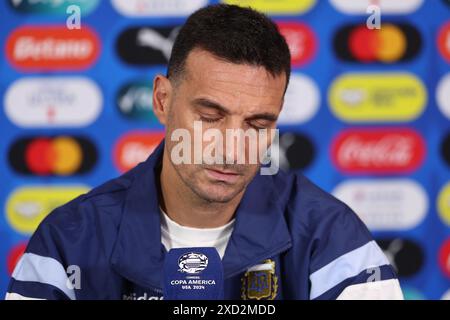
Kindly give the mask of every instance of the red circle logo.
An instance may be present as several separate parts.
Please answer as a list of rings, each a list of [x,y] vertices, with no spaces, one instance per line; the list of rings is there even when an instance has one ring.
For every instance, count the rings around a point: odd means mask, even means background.
[[[278,27],[280,32],[284,37],[289,47],[291,55],[291,63],[293,67],[298,67],[308,63],[313,59],[316,54],[317,48],[317,39],[312,29],[307,25],[303,23],[293,22],[277,22]]]
[[[439,50],[444,58],[445,59],[450,63],[450,22],[449,22],[443,26],[440,31],[438,37],[438,46]]]
[[[12,274],[16,265],[22,256],[26,249],[27,243],[23,242],[16,245],[9,251],[7,259],[7,270],[9,275],[13,275]]]
[[[443,273],[449,278],[450,278],[450,238],[448,238],[443,244],[440,249],[439,251],[439,255],[438,260],[439,260],[439,264]]]

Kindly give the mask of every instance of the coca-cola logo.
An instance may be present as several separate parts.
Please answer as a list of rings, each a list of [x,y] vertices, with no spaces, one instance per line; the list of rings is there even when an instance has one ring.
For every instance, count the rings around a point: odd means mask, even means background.
[[[339,170],[345,173],[354,173],[361,174],[365,173],[374,174],[400,174],[409,173],[415,170],[422,164],[425,154],[425,144],[421,136],[416,132],[410,129],[383,129],[371,130],[365,129],[363,130],[346,130],[337,136],[332,146],[332,158],[334,163]]]

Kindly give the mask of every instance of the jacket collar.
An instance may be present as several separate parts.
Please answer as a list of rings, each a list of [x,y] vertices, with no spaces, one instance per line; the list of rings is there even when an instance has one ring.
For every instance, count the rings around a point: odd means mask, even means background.
[[[159,202],[158,198],[159,186],[159,175],[158,168],[161,162],[164,149],[163,141],[147,160],[139,165],[134,169],[134,178],[128,190],[123,209],[123,214],[114,248],[111,257],[111,264],[115,270],[133,282],[147,287],[162,288],[162,271],[166,252],[161,242]],[[272,176],[262,176],[257,174],[247,188],[236,213],[236,222],[223,259],[225,277],[232,276],[265,259],[287,249],[291,244],[291,240],[282,209],[278,202]]]

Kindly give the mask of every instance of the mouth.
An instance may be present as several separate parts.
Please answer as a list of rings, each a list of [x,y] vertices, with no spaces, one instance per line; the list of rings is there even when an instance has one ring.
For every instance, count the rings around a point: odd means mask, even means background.
[[[228,183],[234,183],[238,180],[241,175],[241,174],[231,171],[227,171],[219,170],[215,169],[205,168],[206,172],[207,172],[208,176],[214,180],[216,180]]]

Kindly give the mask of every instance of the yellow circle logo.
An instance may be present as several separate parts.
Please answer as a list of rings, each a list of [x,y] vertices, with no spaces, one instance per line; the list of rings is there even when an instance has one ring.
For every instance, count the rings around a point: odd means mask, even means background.
[[[249,7],[267,14],[300,14],[304,13],[308,11],[316,4],[316,0],[279,0],[275,1],[271,0],[223,0],[224,3],[229,4],[238,5],[244,7]]]
[[[9,223],[13,229],[20,233],[27,234],[32,234],[44,218],[54,209],[68,202],[78,196],[89,191],[88,187],[77,187],[54,186],[50,187],[25,187],[16,189],[9,198],[6,204],[6,216]]]
[[[54,164],[54,170],[55,174],[60,175],[69,175],[78,170],[81,165],[82,161],[82,151],[80,145],[76,141],[76,140],[70,137],[58,137],[53,140],[53,147],[55,151],[56,157]]]
[[[427,90],[421,79],[410,73],[348,73],[340,76],[334,81],[330,87],[328,100],[331,110],[339,119],[348,122],[405,122],[414,120],[420,116],[425,109],[427,102]]]
[[[392,24],[384,24],[379,31],[378,35],[379,47],[377,50],[377,56],[380,61],[388,63],[397,61],[404,55],[407,47],[407,41],[405,36],[401,30],[396,26]]]
[[[443,221],[450,226],[450,181],[449,183],[443,187],[439,195],[438,194],[437,204],[438,212],[440,215]]]

